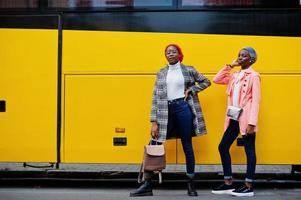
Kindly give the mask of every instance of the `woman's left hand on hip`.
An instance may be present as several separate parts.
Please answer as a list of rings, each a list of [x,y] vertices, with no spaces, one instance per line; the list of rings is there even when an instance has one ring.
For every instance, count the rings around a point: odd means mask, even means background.
[[[184,100],[186,101],[188,97],[191,92],[191,91],[192,90],[188,89],[186,90],[185,91],[185,96]]]

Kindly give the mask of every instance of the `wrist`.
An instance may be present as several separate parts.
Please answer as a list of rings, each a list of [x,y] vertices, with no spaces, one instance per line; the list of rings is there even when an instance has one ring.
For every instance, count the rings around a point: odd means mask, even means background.
[[[192,89],[190,88],[186,90],[187,94],[191,93],[192,91]]]

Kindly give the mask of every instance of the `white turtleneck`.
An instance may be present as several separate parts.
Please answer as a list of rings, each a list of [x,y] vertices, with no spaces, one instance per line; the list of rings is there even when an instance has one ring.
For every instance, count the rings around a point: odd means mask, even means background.
[[[185,97],[184,90],[184,79],[181,68],[180,62],[177,63],[173,65],[169,64],[168,63],[169,68],[168,70],[166,82],[167,84],[167,94],[168,100],[171,100]]]

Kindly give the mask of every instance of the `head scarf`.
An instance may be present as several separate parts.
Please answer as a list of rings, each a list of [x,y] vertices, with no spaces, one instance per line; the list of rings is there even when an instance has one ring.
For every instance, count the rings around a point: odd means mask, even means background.
[[[252,63],[252,64],[256,62],[257,58],[257,55],[255,50],[251,47],[246,47],[242,49],[245,50],[249,53]]]
[[[184,57],[184,56],[180,47],[176,44],[170,44],[166,46],[165,51],[166,53],[167,48],[171,46],[173,46],[177,49],[179,54],[179,59],[181,63],[182,61]]]

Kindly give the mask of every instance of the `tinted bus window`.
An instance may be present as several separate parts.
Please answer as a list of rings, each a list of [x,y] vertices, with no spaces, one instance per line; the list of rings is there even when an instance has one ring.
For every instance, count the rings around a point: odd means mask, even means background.
[[[48,7],[57,8],[86,8],[105,7],[121,7],[132,6],[133,4],[132,0],[49,0],[48,3]]]
[[[156,6],[172,6],[172,4],[173,0],[49,0],[48,3],[48,7],[53,8],[102,8],[121,7],[135,7]]]
[[[253,5],[254,1],[255,0],[182,0],[182,5],[185,6],[235,6],[240,5],[238,6],[247,5]]]
[[[171,0],[135,0],[134,2],[134,6],[172,6],[173,1]]]
[[[280,7],[299,7],[301,3],[301,0],[279,0],[275,1],[267,0],[182,0],[182,6],[204,6],[221,7],[225,6],[232,7],[230,6],[237,7],[263,7],[267,8]]]
[[[3,9],[12,9],[33,8],[38,8],[39,2],[39,0],[0,0],[0,8]]]

